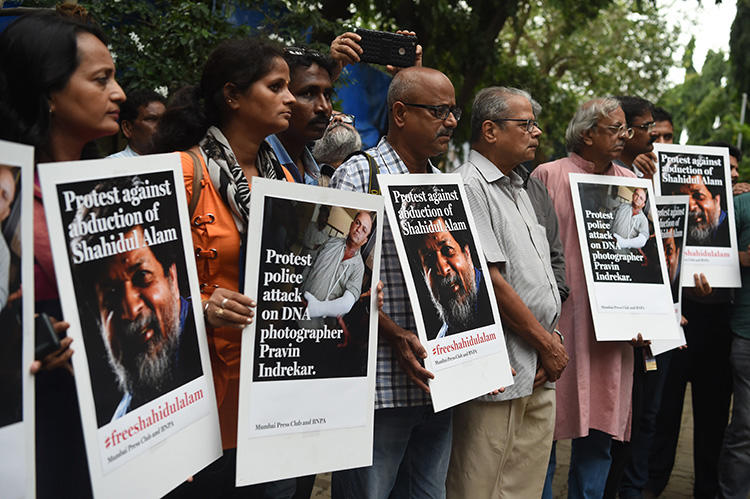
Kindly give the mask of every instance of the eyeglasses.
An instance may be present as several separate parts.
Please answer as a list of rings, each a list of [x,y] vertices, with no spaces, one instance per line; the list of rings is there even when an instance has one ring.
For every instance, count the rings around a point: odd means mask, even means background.
[[[541,132],[542,130],[537,121],[532,119],[503,118],[499,118],[501,119],[491,120],[497,123],[498,122],[515,122],[524,123],[525,132],[529,133],[533,132],[534,128],[538,128]]]
[[[355,116],[350,114],[334,112],[331,116],[330,121],[332,123],[341,123],[348,124],[354,127],[355,123]]]
[[[633,128],[639,128],[648,132],[650,132],[654,129],[655,123],[655,121],[650,121],[652,122],[649,122],[637,125],[632,125]]]
[[[625,134],[626,138],[628,139],[632,138],[634,134],[634,130],[623,125],[607,125],[609,126],[599,125],[603,128],[607,129],[610,134],[617,135],[619,136]]]
[[[460,120],[462,113],[462,109],[457,106],[450,106],[446,104],[436,106],[403,102],[403,104],[408,106],[422,108],[430,110],[432,115],[439,120],[443,120],[447,119],[449,114],[453,114],[456,121]]]
[[[298,56],[324,57],[321,53],[313,49],[302,47],[285,47],[284,50],[285,55]]]

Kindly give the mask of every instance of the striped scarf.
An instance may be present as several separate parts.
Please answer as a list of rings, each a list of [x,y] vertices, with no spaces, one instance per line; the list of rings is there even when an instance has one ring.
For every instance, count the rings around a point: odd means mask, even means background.
[[[205,157],[210,180],[225,202],[230,208],[238,231],[242,234],[246,234],[250,199],[250,187],[243,171],[238,163],[226,138],[217,127],[211,126],[199,145]],[[273,179],[284,179],[280,165],[270,146],[264,140],[259,148],[256,165],[262,177]]]

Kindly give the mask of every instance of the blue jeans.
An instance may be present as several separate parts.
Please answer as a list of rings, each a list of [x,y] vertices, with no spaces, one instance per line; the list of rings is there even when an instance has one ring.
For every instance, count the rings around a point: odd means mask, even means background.
[[[568,499],[599,499],[603,496],[611,462],[610,448],[612,440],[611,436],[598,430],[590,429],[587,437],[576,438],[572,440],[570,469],[568,479]]]
[[[435,414],[430,406],[396,408],[375,410],[373,466],[334,472],[332,478],[332,499],[379,499],[422,498],[445,499],[445,483],[450,456],[452,432],[452,414],[450,409]]]
[[[611,462],[611,455],[610,451],[612,439],[610,435],[598,430],[590,429],[587,437],[576,438],[572,440],[570,469],[568,477],[568,499],[601,499],[604,493]],[[552,499],[552,482],[556,465],[556,442],[553,442],[542,499]]]
[[[552,484],[554,476],[556,465],[556,441],[553,441],[551,449],[550,458],[546,475],[545,482],[542,494],[542,499],[552,499]]]
[[[731,343],[730,361],[733,377],[733,387],[734,401],[731,421],[725,433],[719,461],[719,497],[726,498],[746,498],[750,492],[750,426],[750,340],[735,336]]]

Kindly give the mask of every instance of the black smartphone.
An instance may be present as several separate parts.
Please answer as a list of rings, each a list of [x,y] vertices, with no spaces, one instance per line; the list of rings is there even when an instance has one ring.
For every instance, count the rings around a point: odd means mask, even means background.
[[[46,313],[39,313],[35,319],[35,360],[41,360],[45,357],[59,348],[60,342],[49,317]]]
[[[358,28],[354,31],[361,37],[359,44],[363,52],[360,56],[360,61],[370,63],[385,65],[392,65],[398,67],[409,67],[414,65],[416,58],[416,47],[418,43],[416,36],[412,36],[387,32]]]

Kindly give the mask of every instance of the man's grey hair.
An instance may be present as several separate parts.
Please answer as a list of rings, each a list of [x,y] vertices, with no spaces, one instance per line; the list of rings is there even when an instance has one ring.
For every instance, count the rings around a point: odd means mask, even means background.
[[[325,132],[322,138],[316,141],[312,150],[312,155],[318,163],[326,163],[336,167],[347,158],[351,153],[361,150],[362,146],[361,138],[358,132],[353,127],[343,124],[334,124]]]
[[[583,135],[585,131],[593,129],[597,125],[599,120],[607,117],[613,112],[621,106],[617,99],[610,97],[605,97],[592,100],[585,103],[578,109],[569,123],[565,134],[566,142],[566,147],[568,152],[578,152],[583,142]]]
[[[485,88],[479,91],[475,97],[472,108],[471,121],[471,136],[470,140],[472,143],[477,141],[481,135],[482,125],[486,120],[495,120],[503,118],[511,118],[511,116],[507,116],[508,110],[508,101],[515,96],[521,96],[527,99],[531,104],[535,119],[541,112],[542,106],[530,96],[527,91],[511,87],[494,86]]]

